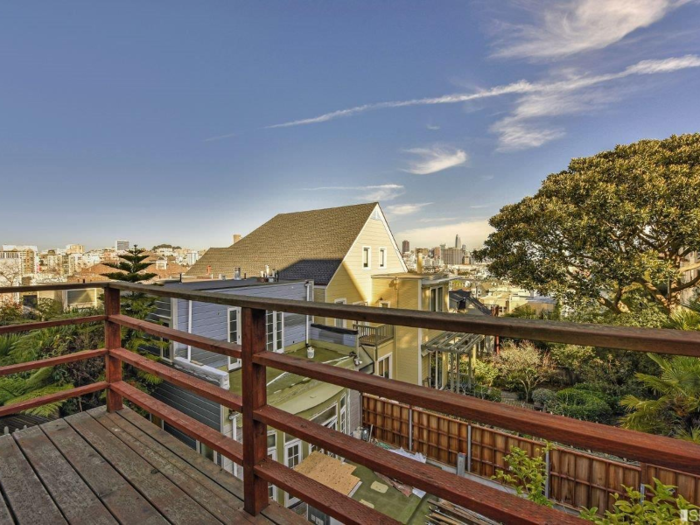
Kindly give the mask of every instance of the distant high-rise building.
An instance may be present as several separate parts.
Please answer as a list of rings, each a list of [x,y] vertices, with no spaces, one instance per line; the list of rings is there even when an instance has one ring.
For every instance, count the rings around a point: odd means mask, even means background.
[[[462,244],[460,235],[458,234],[456,235],[455,244],[455,248],[461,248]]]
[[[464,260],[464,254],[461,248],[451,248],[446,249],[442,255],[443,261],[446,265],[450,266],[455,265],[459,265],[463,264]]]
[[[125,251],[129,250],[130,246],[130,242],[127,240],[116,240],[115,243],[115,250],[119,252],[120,251]]]
[[[408,240],[403,240],[402,243],[402,253],[406,253],[410,252],[410,244]]]
[[[68,244],[70,245],[66,245],[66,254],[70,255],[75,254],[82,254],[86,251],[84,245],[76,244]]]

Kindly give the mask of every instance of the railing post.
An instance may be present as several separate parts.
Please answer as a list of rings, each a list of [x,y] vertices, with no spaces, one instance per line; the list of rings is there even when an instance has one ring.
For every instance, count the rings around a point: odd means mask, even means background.
[[[268,505],[268,485],[266,481],[254,474],[254,467],[265,459],[267,455],[267,426],[254,419],[254,412],[266,405],[266,367],[253,363],[253,355],[266,351],[266,310],[242,308],[242,364],[243,432],[244,508],[249,514],[256,516]]]
[[[105,348],[108,350],[116,349],[121,347],[121,328],[118,324],[111,322],[108,318],[105,322]],[[104,309],[107,316],[120,314],[120,290],[107,287],[104,290]],[[106,380],[109,384],[122,381],[122,362],[108,353],[105,358]],[[123,409],[123,400],[121,396],[108,387],[107,392],[107,407],[108,413]]]

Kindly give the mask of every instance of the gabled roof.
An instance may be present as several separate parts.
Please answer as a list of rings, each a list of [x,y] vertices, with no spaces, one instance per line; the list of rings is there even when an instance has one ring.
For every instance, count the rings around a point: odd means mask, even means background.
[[[268,264],[270,269],[279,271],[281,279],[312,279],[316,284],[325,285],[329,283],[378,203],[374,202],[356,205],[283,214],[279,214],[228,248],[210,248],[187,273],[188,276],[205,276],[212,272],[216,278],[221,274],[232,278],[236,267],[241,267],[241,272],[251,277],[257,276]]]

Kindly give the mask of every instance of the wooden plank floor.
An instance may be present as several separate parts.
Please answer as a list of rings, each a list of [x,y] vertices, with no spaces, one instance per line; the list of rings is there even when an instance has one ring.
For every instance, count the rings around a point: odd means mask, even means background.
[[[307,522],[292,512],[273,503],[256,519],[243,511],[242,482],[128,408],[110,415],[103,407],[0,437],[0,523],[41,524],[185,524],[256,523],[299,524]]]

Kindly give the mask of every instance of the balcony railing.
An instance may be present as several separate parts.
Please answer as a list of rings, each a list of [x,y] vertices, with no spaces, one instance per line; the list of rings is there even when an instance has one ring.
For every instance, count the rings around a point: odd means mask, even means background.
[[[268,425],[370,469],[497,520],[512,523],[574,523],[579,518],[531,502],[477,482],[401,456],[268,405],[266,398],[266,366],[431,410],[565,444],[607,453],[693,474],[700,474],[700,445],[661,436],[651,435],[529,410],[401,382],[286,355],[266,351],[265,310],[438,330],[473,333],[647,352],[700,357],[700,333],[669,330],[629,328],[531,320],[472,316],[240,296],[115,282],[100,283],[0,288],[0,293],[73,288],[104,288],[105,315],[0,327],[0,334],[71,324],[105,321],[105,348],[0,368],[2,375],[101,356],[105,356],[107,380],[0,408],[0,417],[37,406],[106,389],[108,411],[119,411],[125,398],[244,467],[245,511],[255,516],[268,505],[268,483],[272,483],[344,523],[395,523],[392,519],[309,478],[267,457],[267,429]],[[120,311],[120,292],[139,292],[151,295],[242,307],[243,345],[217,341],[122,315]],[[121,327],[127,327],[242,360],[242,395],[236,395],[196,378],[121,348]],[[152,374],[243,414],[243,445],[154,399],[121,380],[124,363]]]
[[[394,339],[394,326],[384,324],[376,326],[361,324],[354,324],[353,327],[358,333],[358,340],[361,345],[375,346],[379,346]]]

